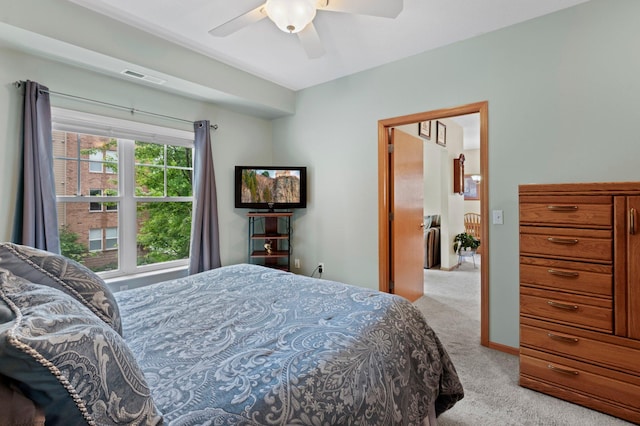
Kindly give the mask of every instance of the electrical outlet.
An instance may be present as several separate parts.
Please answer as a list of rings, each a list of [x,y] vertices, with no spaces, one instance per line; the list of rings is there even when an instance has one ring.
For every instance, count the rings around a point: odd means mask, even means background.
[[[324,272],[324,263],[322,262],[321,261],[318,265],[318,273],[321,274]]]
[[[294,267],[299,269],[301,267],[300,264],[300,259],[296,258],[294,261]]]

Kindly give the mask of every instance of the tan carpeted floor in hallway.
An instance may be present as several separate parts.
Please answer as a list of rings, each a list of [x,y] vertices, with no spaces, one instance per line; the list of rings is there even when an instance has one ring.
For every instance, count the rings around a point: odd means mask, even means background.
[[[480,269],[474,269],[470,258],[454,271],[424,270],[425,286],[425,296],[414,303],[423,313],[444,344],[454,363],[465,389],[465,397],[449,411],[439,417],[438,426],[524,425],[529,426],[614,426],[631,424],[622,420],[518,386],[518,357],[482,347],[479,343],[480,317],[479,303]],[[481,262],[477,255],[476,263]]]

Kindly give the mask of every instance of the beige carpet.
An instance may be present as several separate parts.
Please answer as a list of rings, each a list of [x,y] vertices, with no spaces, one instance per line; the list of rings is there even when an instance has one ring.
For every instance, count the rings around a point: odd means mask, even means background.
[[[414,303],[423,313],[444,344],[452,359],[465,389],[465,398],[438,418],[438,426],[484,425],[569,426],[600,426],[629,425],[629,423],[598,412],[520,387],[518,383],[518,357],[482,347],[479,343],[480,317],[479,302],[480,268],[474,269],[469,257],[458,269],[451,271],[425,270],[425,296]],[[479,256],[475,261],[479,265]]]

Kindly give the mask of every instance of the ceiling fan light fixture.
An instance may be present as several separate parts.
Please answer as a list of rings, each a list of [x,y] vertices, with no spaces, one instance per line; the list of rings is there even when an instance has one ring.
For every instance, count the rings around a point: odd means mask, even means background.
[[[276,25],[281,30],[288,33],[296,33],[304,29],[314,18],[316,14],[316,0],[267,0],[265,6],[265,10],[268,16]]]

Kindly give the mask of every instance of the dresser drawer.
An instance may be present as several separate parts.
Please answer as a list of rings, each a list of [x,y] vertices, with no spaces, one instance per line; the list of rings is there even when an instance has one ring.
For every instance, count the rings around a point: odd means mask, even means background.
[[[534,227],[522,226],[520,230],[520,251],[522,255],[529,255],[581,260],[604,262],[608,263],[612,261],[613,245],[611,231],[599,230]]]
[[[532,196],[521,198],[519,209],[520,222],[543,226],[554,226],[558,225],[600,227],[611,227],[613,222],[612,213],[612,196],[607,196]]]
[[[562,387],[569,388],[575,391],[636,409],[640,409],[640,385],[638,377],[617,372],[580,362],[561,358],[545,353],[523,349],[520,359],[520,374]]]
[[[596,265],[580,262],[562,262],[544,259],[528,258],[522,257],[520,265],[520,284],[532,285],[557,290],[592,294],[598,296],[612,298],[613,289],[612,266]]]
[[[537,327],[521,323],[520,332],[520,341],[522,346],[571,357],[592,363],[602,364],[623,372],[631,372],[640,376],[640,349],[601,341],[597,335],[589,336],[589,332],[566,330],[559,330],[551,324],[544,327]]]
[[[612,301],[608,299],[602,299],[565,293],[542,290],[521,286],[520,291],[520,311],[521,315],[534,317],[609,333],[613,333],[613,316]]]

